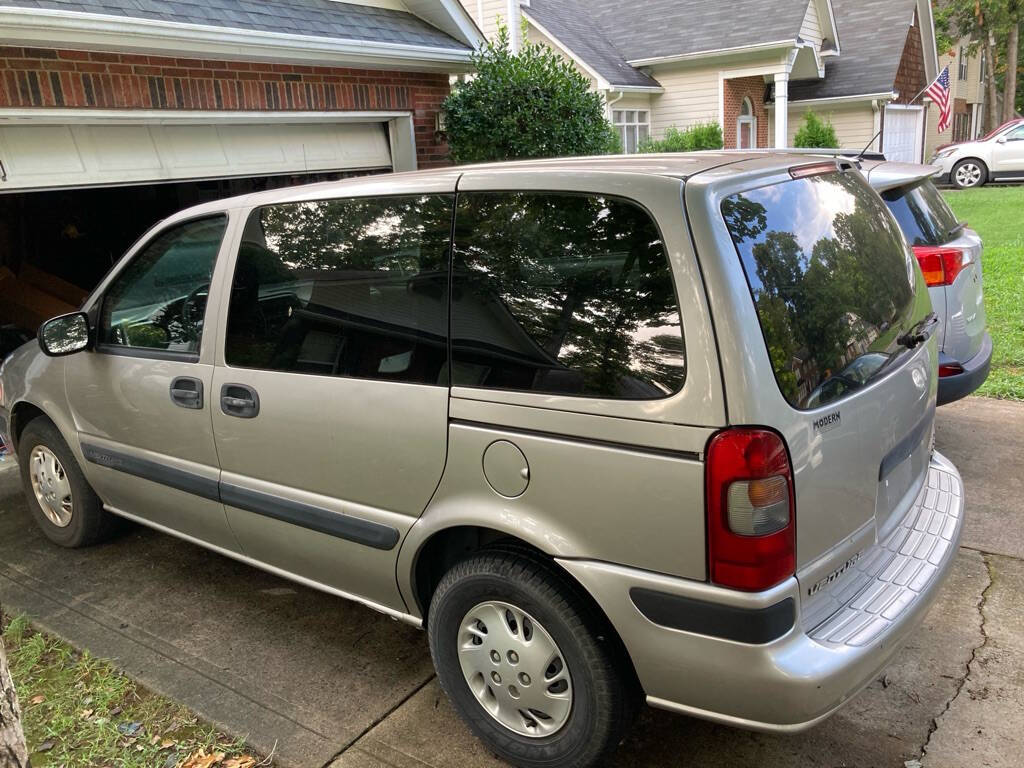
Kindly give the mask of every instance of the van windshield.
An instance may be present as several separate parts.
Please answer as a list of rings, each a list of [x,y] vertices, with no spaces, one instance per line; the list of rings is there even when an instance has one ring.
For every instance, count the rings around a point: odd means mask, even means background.
[[[786,399],[798,409],[817,408],[839,399],[881,375],[902,349],[896,340],[930,309],[926,290],[917,290],[917,267],[891,215],[871,188],[855,173],[838,171],[786,181],[737,194],[724,199],[721,210],[738,252],[754,301],[778,385]]]

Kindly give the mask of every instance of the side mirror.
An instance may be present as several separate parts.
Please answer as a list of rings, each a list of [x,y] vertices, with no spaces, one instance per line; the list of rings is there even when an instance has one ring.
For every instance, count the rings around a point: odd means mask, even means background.
[[[77,312],[55,317],[43,323],[38,332],[38,339],[40,347],[46,355],[55,357],[69,355],[87,349],[89,345],[89,324],[87,315],[82,312]]]

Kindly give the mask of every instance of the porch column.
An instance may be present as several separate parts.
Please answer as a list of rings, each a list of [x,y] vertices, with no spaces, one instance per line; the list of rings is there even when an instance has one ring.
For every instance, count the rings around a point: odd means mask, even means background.
[[[775,131],[775,139],[774,144],[775,148],[785,148],[788,144],[788,73],[778,73],[774,75],[775,95],[774,125]]]

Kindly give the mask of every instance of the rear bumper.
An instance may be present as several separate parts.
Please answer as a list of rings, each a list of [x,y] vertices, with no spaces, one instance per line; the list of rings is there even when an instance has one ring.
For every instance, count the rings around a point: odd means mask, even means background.
[[[801,596],[807,591],[793,578],[763,593],[749,594],[603,563],[576,561],[560,561],[592,594],[611,620],[628,650],[650,705],[739,727],[776,732],[796,732],[811,727],[834,712],[871,681],[917,628],[936,598],[956,556],[963,524],[963,490],[957,468],[937,453],[930,463],[928,480],[900,525],[861,556],[855,572],[833,585],[843,598],[821,619],[801,615]],[[704,634],[692,626],[684,630],[663,625],[672,620],[634,602],[636,590],[650,591],[725,608],[729,614],[748,610],[755,619],[785,603],[793,608],[792,625],[767,635],[775,638],[756,645],[719,631],[735,623],[706,624]]]
[[[990,335],[986,332],[983,338],[981,347],[977,355],[969,361],[961,363],[964,373],[938,378],[938,384],[937,405],[943,405],[958,400],[970,394],[979,388],[988,377],[993,349],[993,345]]]

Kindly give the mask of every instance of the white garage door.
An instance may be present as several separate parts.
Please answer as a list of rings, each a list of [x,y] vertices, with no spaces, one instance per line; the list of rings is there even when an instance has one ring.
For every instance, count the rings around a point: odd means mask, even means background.
[[[921,147],[924,111],[921,107],[886,106],[884,116],[883,151],[888,161],[921,163]]]
[[[362,123],[340,124],[311,123],[303,124],[167,125],[66,125],[0,126],[0,156],[6,171],[6,181],[0,181],[0,191],[77,187],[193,179],[253,176],[321,171],[390,168],[392,164],[386,123]]]

